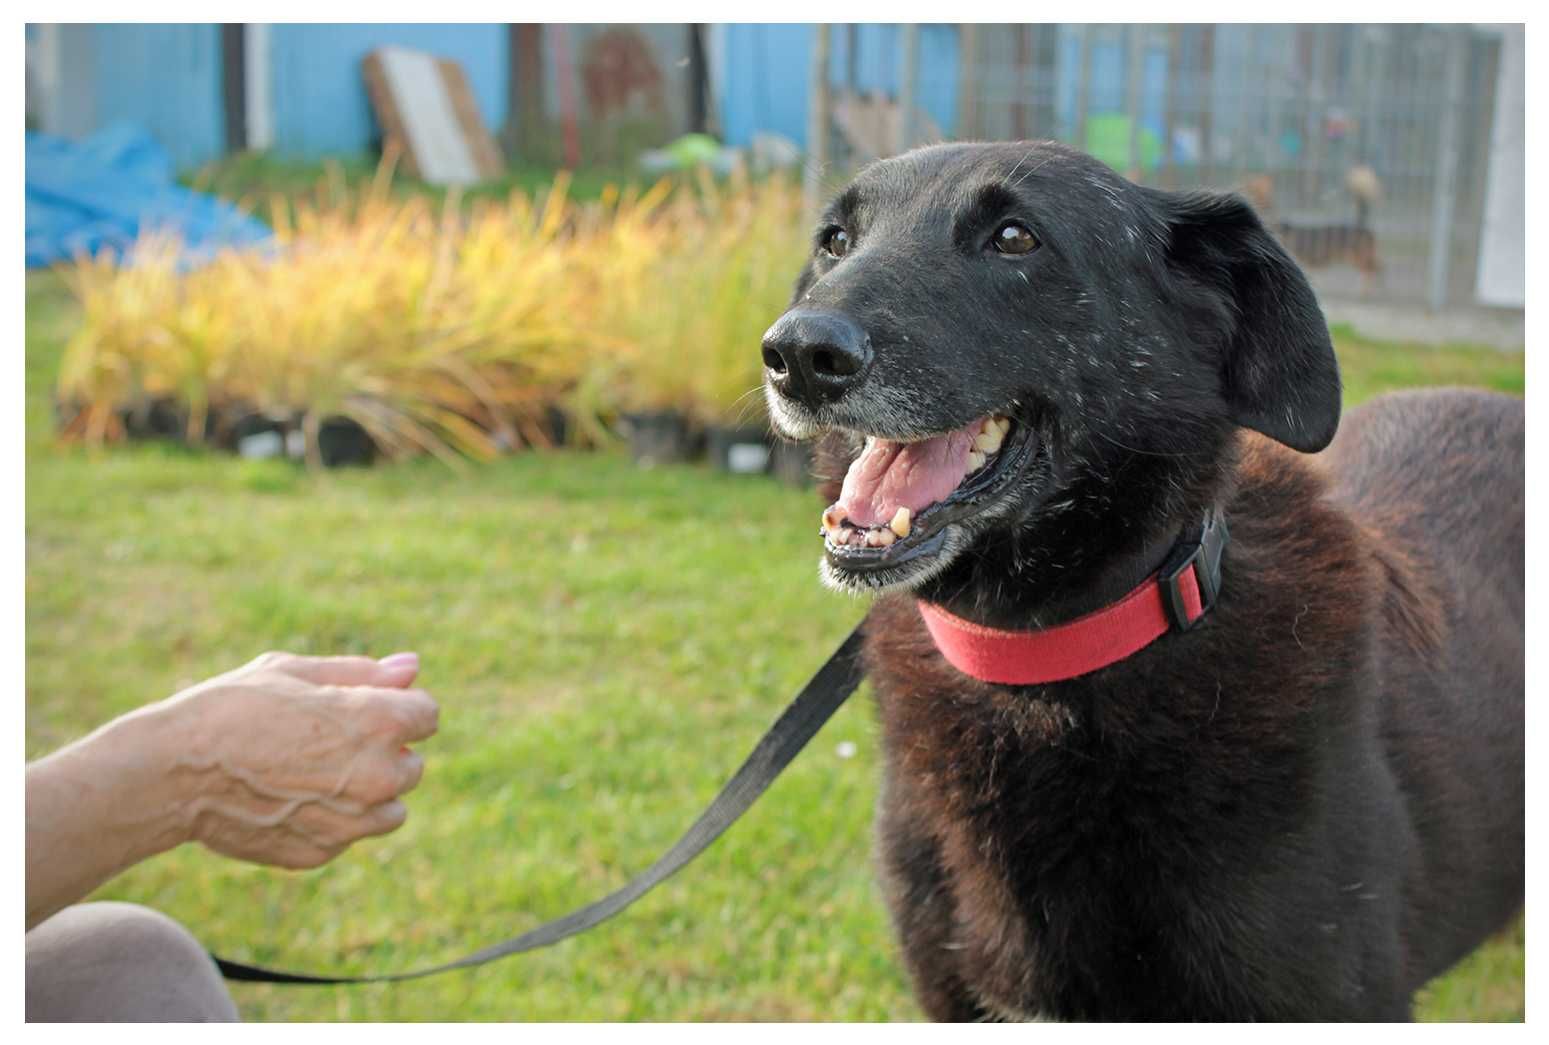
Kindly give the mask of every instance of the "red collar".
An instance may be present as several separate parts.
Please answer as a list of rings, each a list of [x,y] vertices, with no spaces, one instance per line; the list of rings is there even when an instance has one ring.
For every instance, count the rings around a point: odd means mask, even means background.
[[[940,653],[958,670],[981,681],[1010,685],[1031,685],[1058,682],[1094,672],[1129,657],[1171,630],[1190,630],[1212,607],[1219,591],[1221,555],[1230,537],[1223,518],[1212,510],[1201,527],[1175,545],[1161,569],[1119,601],[1062,625],[1035,631],[1001,631],[964,620],[921,600],[917,606]]]

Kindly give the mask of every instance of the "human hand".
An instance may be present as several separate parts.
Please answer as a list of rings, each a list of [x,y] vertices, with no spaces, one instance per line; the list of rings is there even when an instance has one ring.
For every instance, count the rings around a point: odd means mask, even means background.
[[[244,666],[186,690],[156,707],[157,715],[167,726],[171,775],[182,798],[187,836],[226,856],[290,868],[312,868],[326,863],[359,838],[387,833],[402,825],[407,812],[399,797],[417,785],[423,770],[422,758],[406,745],[433,735],[437,728],[438,706],[425,690],[408,688],[419,671],[415,654],[397,654],[379,661],[364,657],[309,657],[269,652]]]

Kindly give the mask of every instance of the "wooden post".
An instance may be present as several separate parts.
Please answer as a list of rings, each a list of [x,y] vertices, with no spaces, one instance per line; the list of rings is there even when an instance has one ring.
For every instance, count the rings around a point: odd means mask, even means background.
[[[226,153],[245,151],[249,147],[247,122],[245,25],[239,23],[225,23],[220,26],[222,61],[222,94]]]
[[[846,87],[851,95],[859,95],[859,32],[857,24],[851,23],[846,28]]]
[[[1072,144],[1081,149],[1086,149],[1086,130],[1090,93],[1092,45],[1090,26],[1080,25],[1075,29],[1078,34],[1080,55],[1077,91],[1077,102]]]
[[[506,135],[508,149],[528,160],[543,151],[545,118],[543,51],[543,24],[524,23],[508,26],[508,47],[511,70],[508,74],[508,127]]]
[[[708,112],[707,67],[702,24],[687,24],[689,115],[690,130],[697,133],[705,133],[708,129]]]
[[[831,102],[829,85],[830,27],[826,24],[819,24],[816,28],[810,68],[810,92],[807,137],[807,157],[804,180],[804,204],[809,221],[815,219],[822,201],[823,185],[822,180],[826,173],[829,159],[829,138],[831,114]]]
[[[1017,140],[1026,140],[1029,136],[1027,105],[1028,86],[1027,79],[1027,70],[1029,62],[1028,25],[1017,25],[1015,29],[1014,68],[1014,99],[1012,103],[1012,115],[1013,137]]]
[[[250,23],[245,25],[242,37],[243,51],[245,117],[244,122],[245,147],[250,150],[264,150],[274,146],[274,124],[272,94],[271,26],[266,23]]]
[[[580,164],[579,118],[573,67],[568,30],[566,24],[556,24],[554,33],[560,113],[563,139],[563,160],[566,170],[575,171]]]
[[[1167,61],[1164,84],[1163,121],[1163,144],[1159,181],[1163,188],[1176,189],[1178,181],[1173,159],[1175,127],[1177,122],[1178,90],[1177,78],[1184,73],[1180,56],[1182,48],[1182,26],[1175,24],[1168,27]]]
[[[1137,182],[1142,179],[1144,167],[1142,152],[1141,122],[1143,103],[1143,88],[1146,26],[1130,25],[1125,29],[1125,39],[1127,63],[1126,76],[1126,107],[1129,124],[1128,159],[1129,170],[1125,172],[1125,176]]]
[[[1332,49],[1324,27],[1306,27],[1305,32],[1309,50],[1307,64],[1309,87],[1304,97],[1304,111],[1303,126],[1306,140],[1302,152],[1301,195],[1304,200],[1317,200],[1322,190],[1327,147],[1325,123],[1327,116],[1330,86],[1326,78],[1330,72]]]
[[[1452,228],[1456,206],[1460,127],[1468,28],[1459,27],[1448,30],[1444,71],[1444,94],[1436,156],[1437,175],[1434,188],[1430,242],[1428,304],[1433,312],[1445,306],[1448,297],[1453,237]]]
[[[1196,181],[1200,186],[1209,185],[1213,172],[1213,128],[1215,25],[1207,24],[1201,27],[1202,34],[1199,71],[1197,79],[1196,100],[1199,108],[1200,152]]]
[[[978,96],[976,79],[978,43],[978,26],[972,23],[964,23],[959,26],[958,114],[954,137],[961,139],[971,139],[979,135],[977,107]]]
[[[916,144],[918,136],[918,122],[916,116],[916,102],[919,52],[919,25],[911,23],[902,27],[902,66],[900,78],[899,103],[901,117],[899,151],[906,151]]]

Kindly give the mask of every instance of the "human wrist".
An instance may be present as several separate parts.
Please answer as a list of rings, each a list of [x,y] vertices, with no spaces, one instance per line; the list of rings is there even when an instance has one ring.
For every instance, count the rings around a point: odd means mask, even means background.
[[[111,722],[85,740],[88,756],[102,781],[113,781],[114,800],[128,800],[115,821],[124,834],[134,862],[178,846],[193,839],[198,791],[197,772],[183,757],[188,750],[189,727],[181,706],[169,700],[139,708]]]
[[[157,705],[119,718],[87,736],[26,767],[26,924],[29,929],[135,864],[181,844],[190,837],[193,781],[180,777],[175,758],[182,725]]]

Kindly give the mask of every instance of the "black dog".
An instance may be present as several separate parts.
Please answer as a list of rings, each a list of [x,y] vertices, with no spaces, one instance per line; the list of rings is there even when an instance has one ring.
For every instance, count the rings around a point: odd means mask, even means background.
[[[882,593],[868,618],[867,658],[883,724],[887,774],[879,812],[880,864],[904,954],[924,1009],[935,1019],[1407,1019],[1413,992],[1511,920],[1523,900],[1523,406],[1513,399],[1458,390],[1388,396],[1340,420],[1340,382],[1326,324],[1302,273],[1239,198],[1138,188],[1086,156],[1052,143],[935,146],[868,167],[828,208],[792,305],[763,340],[770,414],[787,437],[818,437],[831,468],[822,577],[839,590]],[[1116,657],[1088,616],[1130,594],[1167,630]],[[978,641],[1013,650],[1030,635],[1080,635],[1048,660],[965,668]],[[925,614],[968,637],[960,648],[931,634]],[[995,671],[1025,671],[1059,679],[1003,685]]]

